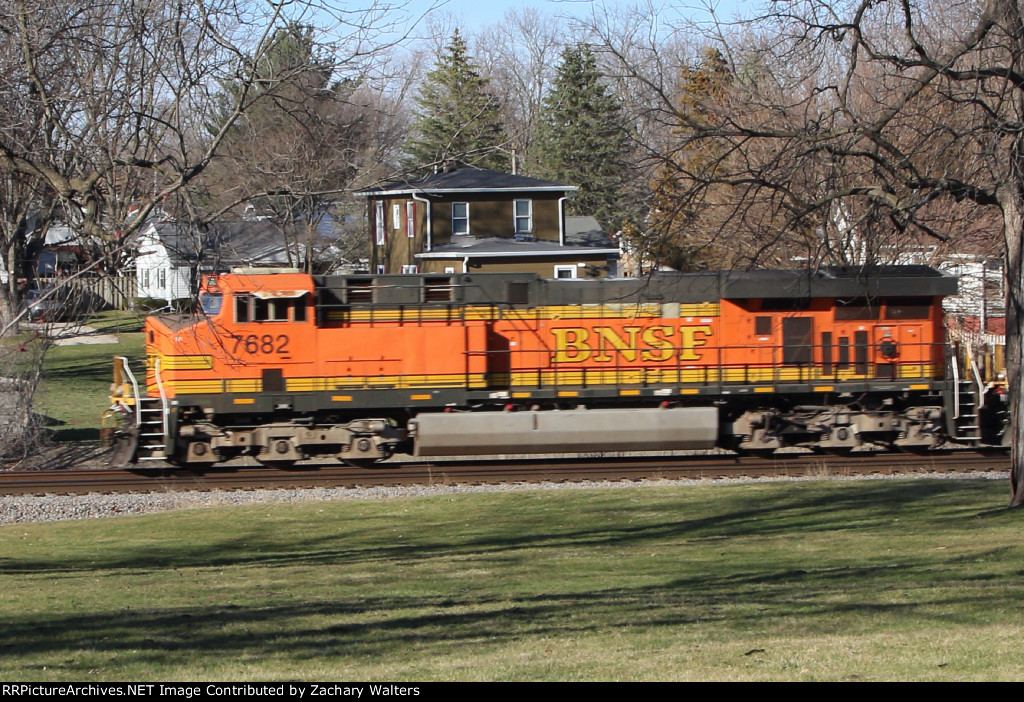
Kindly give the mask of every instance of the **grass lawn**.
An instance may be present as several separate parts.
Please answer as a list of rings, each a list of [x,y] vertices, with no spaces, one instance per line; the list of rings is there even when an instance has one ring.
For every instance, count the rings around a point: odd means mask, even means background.
[[[1004,510],[1008,485],[990,481],[877,481],[490,493],[373,501],[231,507],[94,521],[0,526],[0,680],[112,680],[1020,680],[1024,675],[1019,643],[1024,639],[1024,546],[1020,538],[1021,512]]]
[[[121,319],[110,321],[102,320],[100,325],[106,333],[119,333],[120,344],[95,344],[51,347],[47,353],[44,363],[43,379],[35,397],[35,410],[57,422],[52,428],[55,440],[96,440],[99,436],[100,416],[107,407],[110,387],[113,376],[113,358],[118,355],[128,356],[135,372],[142,373],[144,359],[144,336],[140,331],[123,332],[116,329],[135,328]]]

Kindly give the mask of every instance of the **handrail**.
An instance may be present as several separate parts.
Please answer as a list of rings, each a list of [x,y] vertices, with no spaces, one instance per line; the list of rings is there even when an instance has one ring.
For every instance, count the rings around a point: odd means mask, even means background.
[[[154,364],[154,374],[157,385],[159,396],[161,401],[163,434],[166,440],[169,430],[169,407],[166,394],[163,385],[160,373],[161,358],[157,357]]]
[[[960,378],[958,356],[955,350],[950,356],[950,364],[953,377],[953,391],[954,395],[953,402],[953,406],[954,410],[953,419],[958,419],[960,416]]]
[[[127,357],[123,356],[117,356],[116,358],[121,364],[133,388],[133,398],[136,403],[135,419],[137,428],[141,426],[140,397],[138,384],[136,379],[130,368]]]
[[[970,347],[968,347],[968,357],[971,373],[973,376],[975,384],[977,388],[977,396],[979,404],[984,396],[984,385],[977,365]]]

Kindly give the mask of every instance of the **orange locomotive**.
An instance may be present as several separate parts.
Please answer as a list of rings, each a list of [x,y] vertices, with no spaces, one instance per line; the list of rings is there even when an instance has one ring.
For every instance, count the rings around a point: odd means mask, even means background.
[[[941,300],[956,291],[956,278],[925,267],[659,274],[646,279],[542,280],[531,274],[324,276],[250,270],[204,278],[198,316],[152,316],[146,323],[147,365],[145,388],[139,387],[123,358],[117,361],[111,419],[115,425],[116,463],[163,458],[181,464],[215,463],[246,453],[269,465],[287,465],[311,456],[332,456],[359,465],[401,453],[435,455],[708,448],[718,446],[763,453],[791,445],[842,451],[869,444],[910,449],[930,449],[950,439],[993,442],[969,417],[973,396],[947,375]]]

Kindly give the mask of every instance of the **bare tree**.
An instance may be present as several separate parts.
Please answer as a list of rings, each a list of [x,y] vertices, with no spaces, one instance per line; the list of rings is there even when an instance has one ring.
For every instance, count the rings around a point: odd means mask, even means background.
[[[565,23],[558,18],[546,15],[533,8],[510,9],[500,22],[483,29],[474,40],[475,52],[483,74],[489,77],[492,89],[502,97],[501,112],[509,142],[507,146],[521,161],[528,154],[535,132],[544,97],[554,76],[562,48],[569,39]],[[527,163],[528,172],[533,164]]]
[[[18,108],[27,117],[15,128],[0,130],[0,169],[39,184],[58,204],[58,212],[94,251],[94,258],[116,268],[126,243],[165,199],[195,179],[206,167],[237,119],[273,91],[257,90],[262,55],[272,44],[267,40],[282,24],[313,17],[335,40],[334,63],[362,64],[372,59],[383,43],[402,38],[395,21],[407,16],[389,13],[402,7],[371,0],[361,10],[323,5],[224,0],[171,2],[164,0],[95,0],[84,5],[60,0],[0,0],[0,32],[7,43],[0,55],[0,92],[22,96]],[[228,103],[218,102],[216,89],[229,81],[239,86]],[[5,297],[4,324],[11,321],[12,301]],[[204,127],[213,135],[209,138],[199,138]]]
[[[59,217],[78,234],[80,245],[90,249],[89,271],[117,270],[129,259],[133,237],[160,208],[204,172],[235,123],[274,91],[260,84],[260,65],[275,30],[290,22],[314,21],[333,38],[333,64],[362,65],[373,60],[379,50],[402,39],[404,23],[413,18],[403,11],[403,1],[369,0],[359,8],[317,2],[283,3],[260,0],[109,0],[0,0],[0,201],[0,209],[6,220],[0,228],[0,250],[8,267],[8,284],[0,288],[0,336],[7,336],[19,319],[16,280],[24,247],[38,239],[47,222]],[[232,82],[239,88],[226,103],[218,100],[217,87]]]
[[[1024,393],[1021,386],[1022,349],[1021,326],[1024,316],[1024,21],[1016,0],[967,0],[940,3],[903,0],[854,0],[842,3],[805,0],[773,3],[766,14],[731,34],[720,26],[717,42],[736,79],[728,99],[709,102],[699,120],[680,109],[670,89],[636,69],[632,74],[662,99],[659,108],[677,128],[673,147],[677,154],[716,154],[697,166],[677,170],[680,208],[690,212],[732,209],[724,224],[763,223],[770,236],[753,251],[755,264],[767,252],[803,248],[817,260],[842,259],[843,238],[858,232],[860,242],[874,237],[891,248],[893,236],[950,240],[949,215],[970,213],[964,203],[1000,212],[1007,266],[1007,358],[1012,402],[1012,506],[1024,505]],[[630,72],[629,57],[609,42],[609,49],[623,60],[624,72]],[[690,159],[662,158],[662,164],[693,163]]]

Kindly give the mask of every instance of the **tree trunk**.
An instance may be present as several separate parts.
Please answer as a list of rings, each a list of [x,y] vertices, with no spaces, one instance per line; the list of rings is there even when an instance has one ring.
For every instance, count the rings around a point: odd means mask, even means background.
[[[1021,385],[1021,373],[1024,363],[1021,331],[1024,320],[1024,275],[1022,249],[1024,241],[1024,183],[1019,179],[1017,185],[1003,205],[1005,247],[1006,303],[1006,350],[1005,359],[1008,377],[1010,420],[1007,430],[1010,434],[1011,444],[1011,468],[1010,472],[1012,496],[1010,506],[1017,507],[1024,505],[1024,421],[1024,392]],[[1018,160],[1023,154],[1017,154]]]

